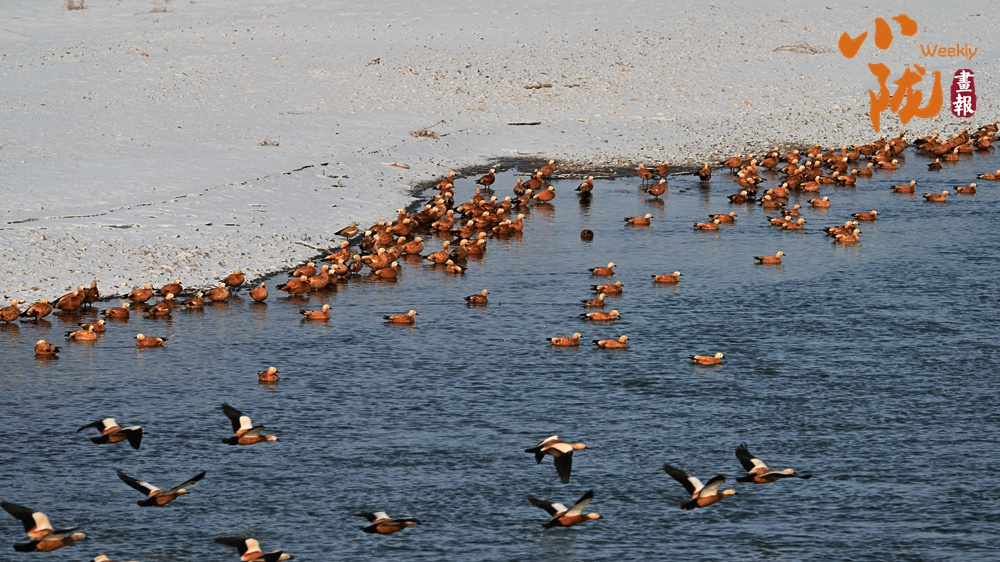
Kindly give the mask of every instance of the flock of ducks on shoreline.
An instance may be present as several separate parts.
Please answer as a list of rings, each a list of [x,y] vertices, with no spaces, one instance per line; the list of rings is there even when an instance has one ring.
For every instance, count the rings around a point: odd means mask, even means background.
[[[336,290],[341,280],[368,270],[367,278],[394,282],[401,271],[400,260],[419,260],[450,275],[463,275],[467,261],[484,256],[487,240],[520,237],[529,206],[549,205],[556,196],[554,187],[545,183],[555,172],[553,160],[524,182],[518,178],[513,196],[500,200],[491,194],[495,180],[494,168],[478,179],[475,195],[466,203],[454,205],[454,172],[435,186],[438,193],[416,214],[401,210],[395,220],[379,222],[363,232],[355,222],[336,234],[345,238],[338,249],[327,253],[319,269],[313,261],[293,270],[290,280],[275,287],[291,296],[315,291]],[[883,138],[867,145],[823,152],[818,146],[781,155],[775,150],[758,162],[755,157],[738,155],[721,163],[734,174],[741,191],[728,197],[732,204],[757,204],[783,216],[768,219],[783,230],[800,230],[806,220],[799,216],[799,205],[786,209],[789,192],[816,192],[824,185],[853,186],[858,176],[869,175],[876,169],[898,169],[898,157],[908,144],[903,133],[892,139]],[[226,275],[216,287],[198,292],[180,304],[175,300],[185,291],[179,278],[155,291],[150,283],[130,293],[123,305],[102,311],[103,319],[66,333],[69,341],[94,342],[107,328],[106,320],[128,321],[133,310],[149,318],[170,316],[176,308],[199,309],[209,302],[226,300],[246,282],[242,270]],[[55,530],[42,512],[4,501],[1,507],[23,523],[31,542],[14,545],[17,551],[50,551],[87,538],[73,528]],[[1,322],[39,321],[55,311],[68,316],[100,300],[96,280],[50,302],[43,298],[22,312],[19,299],[0,310]],[[929,169],[940,169],[940,159],[950,160],[973,150],[988,150],[996,140],[997,122],[970,133],[967,129],[943,141],[936,134],[914,141],[916,149],[936,156]],[[737,491],[723,488],[725,476],[719,474],[705,483],[665,462],[663,471],[683,485],[690,497],[681,506],[684,510],[706,507]],[[529,502],[551,515],[543,527],[567,527],[601,517],[595,513],[583,513],[595,496],[591,489],[570,506],[529,497]],[[539,462],[551,455],[561,482],[570,482],[573,452],[586,448],[582,443],[566,443],[553,436],[528,449]],[[187,488],[204,478],[205,471],[166,491],[118,471],[118,478],[146,496],[138,505],[162,507],[188,492]],[[233,428],[233,435],[222,440],[229,445],[246,445],[277,440],[237,409],[223,402],[222,408]],[[791,477],[810,478],[791,469],[773,471],[740,444],[735,455],[748,474],[737,478],[737,482],[764,484]],[[94,428],[101,434],[90,439],[97,444],[126,442],[138,450],[145,430],[138,426],[122,427],[111,417],[78,428]],[[264,553],[255,539],[248,537],[219,537],[216,543],[237,548],[242,561],[272,562],[291,558],[282,551]],[[836,244],[858,244],[861,222],[877,220],[878,210],[854,212],[846,223],[825,229]],[[417,518],[391,518],[383,511],[355,514],[366,519],[365,533],[390,534],[421,523]],[[669,161],[651,170],[640,164],[637,173],[643,181],[643,191],[656,199],[665,192]],[[607,296],[623,293],[622,281],[591,285],[596,296],[582,301],[585,308],[604,309]],[[781,186],[766,191],[758,199],[759,168],[778,170],[783,176]],[[695,230],[712,230],[736,222],[736,212],[709,214],[709,221],[695,223]],[[618,310],[581,313],[580,318],[593,322],[614,322],[622,317]],[[422,233],[446,236],[440,251],[424,254]],[[600,349],[627,349],[628,335],[592,341]],[[415,325],[417,310],[382,317],[386,324]],[[551,346],[580,346],[581,333],[547,338]],[[41,339],[35,343],[35,355],[43,358],[58,355],[60,348]],[[329,320],[330,304],[318,310],[300,310],[303,320]],[[718,365],[725,354],[690,355],[692,364]],[[162,347],[167,338],[136,335],[136,347]],[[655,284],[679,284],[681,271],[651,275]],[[469,307],[489,305],[488,289],[464,298]],[[784,252],[753,257],[759,265],[781,265]],[[591,175],[576,190],[581,201],[588,201],[595,186]],[[253,302],[264,302],[269,296],[264,282],[248,291]],[[593,277],[614,277],[615,263],[589,269]],[[650,226],[652,214],[624,218],[627,226]],[[259,382],[278,383],[277,367],[258,372]],[[950,191],[924,194],[927,202],[945,202]],[[832,202],[826,196],[807,201],[814,208],[829,208]],[[891,188],[896,193],[914,193],[916,180]],[[711,180],[711,168],[707,163],[695,173],[703,181]],[[975,193],[975,183],[954,188],[957,193]],[[977,179],[1000,180],[1000,169]],[[870,160],[866,167],[850,167],[864,156]],[[583,240],[593,239],[593,232],[586,228],[580,235]],[[101,554],[94,562],[110,560]],[[149,303],[158,293],[163,300]]]

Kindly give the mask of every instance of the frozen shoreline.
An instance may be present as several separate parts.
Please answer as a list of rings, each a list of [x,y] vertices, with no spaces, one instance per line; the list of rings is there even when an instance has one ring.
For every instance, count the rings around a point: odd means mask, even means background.
[[[958,67],[975,69],[979,108],[973,120],[959,120],[947,112],[900,127],[897,116],[884,113],[882,134],[948,132],[993,121],[998,114],[997,40],[979,9],[849,3],[836,9],[772,1],[756,5],[751,14],[740,3],[726,2],[698,11],[677,2],[636,2],[609,10],[603,2],[583,2],[569,14],[553,6],[485,3],[474,10],[439,1],[416,9],[403,2],[384,3],[366,14],[340,3],[278,2],[179,2],[157,3],[130,0],[69,12],[58,3],[15,2],[0,8],[0,98],[6,113],[0,140],[2,297],[31,301],[53,297],[96,278],[104,295],[124,294],[145,283],[163,284],[179,276],[188,287],[208,286],[236,268],[256,279],[291,267],[316,253],[298,242],[327,247],[335,231],[354,220],[365,227],[413,203],[413,188],[459,169],[483,170],[497,160],[553,160],[580,168],[632,170],[638,162],[686,165],[788,144],[836,146],[875,139],[868,117],[868,89],[875,86],[867,62],[885,62],[897,77],[905,65],[917,63],[941,72],[946,104],[951,75]],[[869,41],[856,59],[845,59],[835,45],[841,32],[872,31],[874,17],[890,18],[903,11],[920,24],[913,38],[897,35],[891,50],[877,51]],[[921,58],[919,44],[968,44],[979,49],[973,60]],[[802,42],[828,50],[813,55],[774,49]],[[422,127],[436,132],[438,139],[412,137]]]

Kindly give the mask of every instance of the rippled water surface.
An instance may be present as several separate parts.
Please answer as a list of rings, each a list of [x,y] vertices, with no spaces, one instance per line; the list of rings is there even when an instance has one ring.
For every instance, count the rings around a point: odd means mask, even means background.
[[[375,559],[569,560],[622,558],[741,559],[991,559],[1000,552],[998,494],[993,481],[998,455],[997,259],[1000,253],[998,184],[974,176],[1000,168],[996,154],[974,154],[938,172],[926,171],[927,159],[908,150],[902,169],[859,180],[856,188],[823,187],[833,207],[817,212],[794,194],[808,223],[802,233],[772,228],[760,207],[730,205],[725,197],[738,189],[721,169],[707,187],[691,176],[673,176],[659,202],[639,191],[637,179],[597,180],[592,203],[581,206],[573,190],[580,180],[556,181],[557,199],[530,211],[521,238],[490,241],[486,254],[460,278],[411,260],[396,283],[350,280],[336,291],[289,299],[273,288],[287,277],[268,280],[271,298],[260,306],[242,294],[198,312],[177,310],[170,319],[114,322],[95,345],[68,343],[63,334],[87,315],[0,326],[0,348],[7,366],[0,380],[0,404],[6,432],[0,463],[0,498],[45,511],[56,526],[77,525],[90,536],[86,542],[41,556],[49,560],[87,560],[99,553],[142,560],[236,560],[236,550],[213,543],[217,536],[254,536],[266,550],[283,549],[300,560]],[[703,479],[724,473],[739,494],[702,510],[681,511],[685,490],[662,471],[666,461]],[[625,294],[607,299],[623,318],[608,325],[578,319],[594,282],[586,269],[614,261]],[[527,502],[528,495],[570,504],[591,488],[602,519],[569,529],[542,530],[547,514]],[[552,434],[589,445],[575,454],[572,481],[561,484],[548,457],[539,467],[523,449]],[[139,508],[140,494],[116,479],[116,469],[166,489],[205,469],[207,477],[166,509]],[[733,451],[742,442],[774,468],[793,467],[814,477],[759,486],[734,482],[743,473]],[[75,428],[107,416],[148,430],[139,452],[122,445],[95,445]],[[220,442],[232,433],[219,404],[229,402],[280,438],[275,442],[235,448]],[[420,519],[424,524],[389,537],[363,534],[357,512],[379,510]],[[870,208],[879,210],[877,223],[864,223],[858,247],[838,247],[821,231]],[[950,195],[946,204],[926,203],[919,195],[972,182],[979,183],[978,195]],[[0,513],[0,553],[25,539],[18,521]],[[738,222],[715,233],[694,231],[693,222],[735,209]],[[56,360],[36,360],[31,347],[41,337],[63,347]],[[551,349],[545,338],[580,331],[585,346]],[[590,340],[629,334],[630,350],[598,350]],[[302,322],[298,310],[332,304],[330,322]],[[136,332],[170,338],[163,349],[135,350]],[[416,328],[386,326],[381,317],[418,310]],[[722,367],[692,366],[688,355],[726,353]],[[276,365],[283,380],[272,388],[256,383],[256,371]],[[682,271],[679,286],[655,286],[651,274]],[[753,255],[786,252],[782,266],[757,266]],[[488,307],[467,307],[462,297],[489,289]],[[917,179],[917,197],[891,193],[889,186]],[[623,216],[654,214],[650,227],[626,227]],[[509,195],[515,175],[498,175],[496,194]],[[458,181],[458,201],[471,197],[472,179]],[[578,235],[587,226],[597,234],[589,244]]]

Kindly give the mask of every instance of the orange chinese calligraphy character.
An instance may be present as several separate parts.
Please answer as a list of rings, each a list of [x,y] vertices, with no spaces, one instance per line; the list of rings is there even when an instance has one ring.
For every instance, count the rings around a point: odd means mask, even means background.
[[[845,58],[854,58],[868,35],[867,31],[855,38],[851,37],[847,32],[843,33],[838,42],[839,50]],[[875,18],[875,36],[874,40],[876,47],[882,50],[886,50],[890,47],[893,40],[892,29],[884,18]],[[905,36],[914,36],[918,29],[917,22],[904,13],[892,18],[900,25],[900,33]]]
[[[940,79],[940,71],[933,72],[935,78],[931,94],[927,103],[924,107],[920,107],[923,97],[923,92],[913,87],[922,80],[926,72],[924,68],[914,63],[917,72],[911,71],[907,65],[902,76],[893,82],[896,86],[896,90],[890,95],[887,81],[891,73],[890,69],[882,63],[869,63],[869,68],[878,81],[880,89],[877,95],[873,90],[868,91],[870,98],[870,118],[876,133],[880,131],[880,121],[881,113],[887,108],[893,113],[899,115],[901,123],[905,125],[914,117],[929,118],[937,115],[942,106],[943,102]]]

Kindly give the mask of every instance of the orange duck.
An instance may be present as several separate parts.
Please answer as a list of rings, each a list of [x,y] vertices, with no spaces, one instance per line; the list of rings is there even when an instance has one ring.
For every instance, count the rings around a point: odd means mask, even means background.
[[[151,336],[146,336],[140,332],[136,337],[136,346],[144,348],[155,347],[162,347],[167,338]]]
[[[679,278],[681,275],[680,271],[675,271],[670,274],[665,274],[651,275],[655,283],[671,284],[675,284],[679,283]]]
[[[681,508],[687,510],[708,506],[721,500],[726,496],[738,493],[734,489],[719,490],[726,481],[724,476],[720,474],[709,480],[707,484],[702,484],[700,480],[664,462],[663,467],[666,473],[683,485],[687,492],[691,494],[691,500],[681,504]]]
[[[587,269],[591,274],[597,276],[614,276],[614,268],[616,264],[614,262],[610,262],[605,266],[601,266]]]
[[[34,347],[34,352],[36,355],[47,356],[53,356],[57,354],[61,349],[54,345],[43,340],[38,340]]]
[[[585,449],[586,445],[583,443],[571,443],[560,440],[557,434],[543,440],[534,447],[526,449],[525,452],[535,454],[536,464],[540,464],[545,455],[549,455],[553,457],[555,467],[560,480],[564,483],[568,483],[570,479],[572,468],[573,451]]]
[[[146,432],[141,426],[135,425],[127,427],[120,427],[114,418],[107,418],[79,427],[77,433],[89,428],[95,428],[102,434],[97,437],[92,437],[91,441],[97,444],[117,443],[127,440],[131,447],[136,450],[140,448],[142,437]]]
[[[10,305],[0,310],[0,321],[7,323],[13,322],[15,320],[21,315],[21,311],[18,306],[21,301],[13,298]]]
[[[488,173],[479,178],[475,183],[480,185],[486,188],[490,188],[495,181],[495,169],[490,169]]]
[[[487,289],[483,289],[480,294],[475,294],[464,297],[465,301],[469,304],[488,304],[488,299],[487,295],[489,293]]]
[[[770,265],[781,264],[782,260],[782,256],[786,255],[782,251],[778,251],[775,255],[755,256],[754,258],[757,264],[765,264]]]
[[[330,305],[325,303],[320,310],[300,310],[300,313],[305,320],[328,320],[330,317],[329,313]]]
[[[793,477],[807,479],[812,475],[799,475],[791,468],[787,468],[780,471],[776,471],[769,468],[760,460],[749,452],[746,444],[741,444],[736,449],[736,455],[741,464],[748,473],[748,476],[738,477],[737,482],[748,482],[760,484],[770,483],[783,478]]]
[[[245,281],[245,277],[242,271],[239,269],[234,272],[230,274],[223,278],[222,282],[226,287],[235,288],[241,286]]]
[[[628,225],[637,226],[647,226],[651,224],[651,218],[653,218],[652,214],[647,213],[647,214],[643,216],[625,217],[624,220]]]
[[[277,550],[267,553],[263,553],[258,541],[254,538],[242,537],[219,537],[214,541],[220,544],[237,548],[242,562],[280,562],[292,559],[291,555],[282,551]]]
[[[64,295],[53,302],[53,308],[62,310],[64,312],[74,312],[80,309],[84,302],[84,286],[80,285],[78,289]]]
[[[592,342],[598,347],[602,349],[623,349],[628,348],[627,340],[629,339],[627,335],[623,335],[616,339],[592,340]]]
[[[581,334],[577,332],[570,337],[551,337],[546,339],[548,340],[552,346],[567,347],[574,347],[579,346]]]
[[[49,304],[47,299],[41,299],[30,307],[20,314],[20,318],[29,318],[37,320],[45,317],[52,313],[53,307]],[[3,315],[2,311],[0,311],[0,317],[4,316]]]
[[[206,472],[202,472],[188,480],[170,489],[164,490],[158,488],[146,482],[135,479],[118,470],[117,473],[118,477],[129,486],[146,495],[148,499],[137,501],[138,505],[142,507],[163,507],[180,496],[188,493],[187,487],[201,480],[205,476]]]
[[[930,193],[923,195],[926,201],[933,202],[946,202],[946,198],[949,193],[946,189],[939,194],[934,193]]]
[[[258,371],[258,382],[271,383],[275,383],[279,381],[278,373],[278,369],[274,366],[270,366],[264,371]]]
[[[152,298],[154,292],[151,284],[145,284],[143,288],[134,290],[126,297],[133,302],[145,302]]]
[[[691,355],[690,358],[693,363],[701,365],[712,365],[721,364],[724,356],[723,352],[718,352],[713,355]]]
[[[402,530],[410,526],[420,525],[420,520],[413,518],[391,518],[384,512],[372,512],[368,513],[360,513],[355,515],[360,517],[364,517],[369,521],[369,525],[362,527],[363,532],[375,534],[391,534]]]
[[[130,315],[129,309],[130,305],[127,301],[119,307],[114,307],[106,310],[102,313],[105,318],[127,320]]]
[[[389,324],[406,324],[410,325],[415,324],[415,317],[418,313],[414,310],[410,310],[407,314],[396,314],[384,316],[383,319]]]
[[[609,312],[598,311],[580,314],[581,319],[600,322],[612,321],[620,319],[620,313],[616,310],[612,310]]]
[[[20,552],[31,552],[36,551],[47,552],[71,545],[76,542],[86,539],[86,535],[81,532],[74,532],[76,527],[57,530],[53,528],[47,516],[43,513],[20,505],[7,502],[0,502],[0,506],[11,515],[21,521],[27,535],[33,540],[27,543],[14,544],[14,550]]]
[[[230,419],[234,432],[234,437],[221,440],[228,445],[249,445],[263,442],[276,441],[277,437],[273,435],[266,435],[262,433],[263,425],[254,426],[251,421],[250,417],[244,414],[226,403],[222,403],[222,408],[226,416]]]
[[[591,502],[594,495],[592,489],[583,495],[574,505],[567,509],[563,504],[550,502],[538,499],[533,497],[529,497],[529,501],[534,505],[543,509],[552,516],[552,520],[542,526],[546,528],[561,527],[568,527],[576,525],[583,522],[600,518],[599,514],[594,512],[585,514],[582,512]]]

